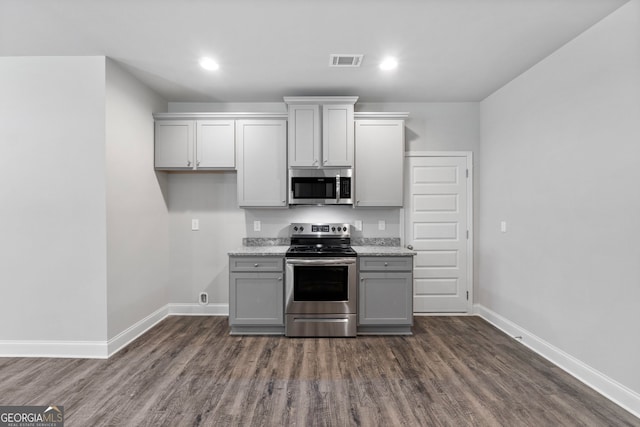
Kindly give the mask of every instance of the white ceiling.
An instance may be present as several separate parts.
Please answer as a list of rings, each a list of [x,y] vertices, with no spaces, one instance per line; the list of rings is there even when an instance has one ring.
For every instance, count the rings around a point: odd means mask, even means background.
[[[116,60],[170,101],[281,101],[284,95],[360,95],[360,101],[377,102],[479,101],[619,7],[628,0],[0,0],[0,56],[81,55],[104,55]],[[365,54],[361,68],[328,68],[330,53]],[[399,69],[384,74],[376,65],[386,55],[395,55],[399,61]],[[204,55],[216,58],[222,67],[216,72],[205,72],[198,65],[198,58]]]

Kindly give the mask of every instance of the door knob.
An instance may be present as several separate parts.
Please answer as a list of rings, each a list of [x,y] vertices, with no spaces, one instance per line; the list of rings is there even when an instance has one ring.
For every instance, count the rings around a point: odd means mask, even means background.
[[[413,246],[411,245],[407,245],[407,249],[412,250],[413,250]]]

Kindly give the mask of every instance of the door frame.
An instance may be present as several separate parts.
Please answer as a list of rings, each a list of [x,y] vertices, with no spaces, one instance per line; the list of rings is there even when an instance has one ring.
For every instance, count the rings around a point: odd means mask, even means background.
[[[473,314],[474,289],[474,230],[473,201],[474,197],[473,184],[473,151],[408,151],[404,153],[405,161],[404,184],[404,206],[401,210],[400,215],[400,225],[401,245],[406,247],[407,233],[407,226],[409,222],[409,218],[410,210],[404,208],[409,207],[411,191],[410,186],[410,171],[407,163],[411,157],[462,157],[466,158],[466,167],[468,171],[467,184],[467,224],[469,235],[467,242],[467,286],[469,294],[466,313],[468,315]],[[422,312],[417,315],[424,315]]]

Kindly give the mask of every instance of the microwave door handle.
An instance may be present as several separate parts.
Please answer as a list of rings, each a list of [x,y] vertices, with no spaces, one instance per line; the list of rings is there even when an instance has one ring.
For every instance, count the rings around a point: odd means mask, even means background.
[[[341,190],[340,186],[341,182],[340,176],[338,173],[336,176],[336,197],[338,204],[340,200]]]

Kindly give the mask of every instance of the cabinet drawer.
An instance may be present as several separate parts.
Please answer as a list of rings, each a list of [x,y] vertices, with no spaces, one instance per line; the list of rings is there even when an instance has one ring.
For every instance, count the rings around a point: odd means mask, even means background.
[[[266,257],[261,256],[257,257],[230,257],[229,266],[229,271],[236,272],[282,272],[283,268],[284,258],[280,257]]]
[[[413,265],[413,258],[404,256],[398,257],[379,257],[376,256],[372,257],[361,257],[359,263],[360,271],[412,271]]]

